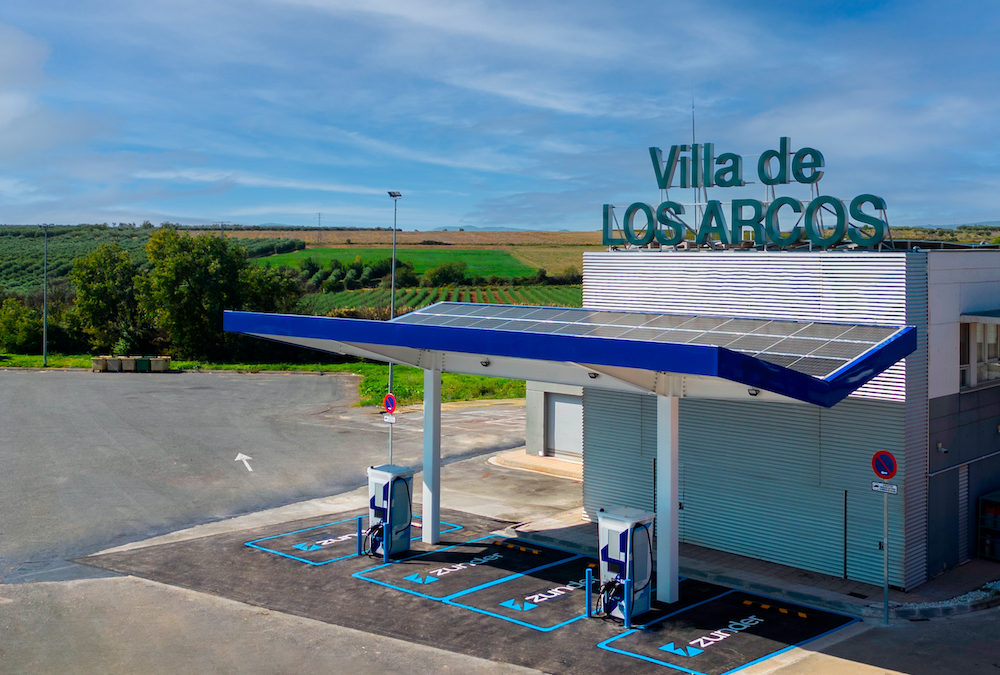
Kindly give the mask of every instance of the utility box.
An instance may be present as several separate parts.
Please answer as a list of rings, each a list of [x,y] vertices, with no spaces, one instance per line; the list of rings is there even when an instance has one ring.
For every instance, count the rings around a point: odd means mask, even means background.
[[[414,470],[394,464],[368,468],[369,486],[369,507],[368,552],[372,554],[389,555],[408,551],[410,547],[412,511],[412,486]]]
[[[600,559],[600,601],[605,614],[625,620],[625,580],[630,580],[631,597],[629,604],[629,619],[647,612],[651,609],[653,560],[653,525],[655,514],[640,510],[624,507],[612,507],[598,512]]]

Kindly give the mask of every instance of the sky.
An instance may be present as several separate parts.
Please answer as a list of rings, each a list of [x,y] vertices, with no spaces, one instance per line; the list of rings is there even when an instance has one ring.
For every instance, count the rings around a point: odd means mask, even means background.
[[[665,1],[532,1],[150,0],[5,0],[0,5],[0,223],[180,222],[391,227],[394,207],[386,191],[400,190],[398,226],[407,230],[446,227],[507,227],[540,230],[599,230],[603,204],[660,203],[648,148],[691,142],[693,106],[697,139],[747,157],[747,174],[755,173],[756,156],[788,135],[794,148],[813,146],[826,156],[821,192],[847,200],[866,192],[885,198],[890,225],[948,225],[1000,220],[1000,4],[994,2]],[[763,197],[761,185],[713,191],[710,198]],[[804,186],[789,185],[777,193],[806,198]]]

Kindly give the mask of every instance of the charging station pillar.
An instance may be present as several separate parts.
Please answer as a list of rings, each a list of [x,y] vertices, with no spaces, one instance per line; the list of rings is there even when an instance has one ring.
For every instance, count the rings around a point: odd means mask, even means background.
[[[425,369],[423,401],[424,411],[423,448],[422,528],[422,542],[430,544],[438,544],[440,539],[440,491],[441,445],[441,371]]]
[[[675,396],[665,396],[657,395],[657,466],[656,475],[657,495],[655,507],[657,545],[656,549],[657,599],[665,604],[679,601],[679,494],[678,475],[679,471],[678,448],[679,399]]]

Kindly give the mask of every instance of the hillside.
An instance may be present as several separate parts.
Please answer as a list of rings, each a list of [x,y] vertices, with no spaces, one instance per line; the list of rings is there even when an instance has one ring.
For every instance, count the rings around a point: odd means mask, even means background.
[[[145,262],[145,247],[153,228],[109,227],[105,225],[82,225],[78,226],[51,226],[48,230],[48,271],[50,283],[67,278],[72,269],[74,259],[88,254],[102,244],[116,243],[129,252],[136,264]],[[29,293],[43,284],[44,238],[42,229],[37,226],[0,226],[0,289],[20,294]],[[273,237],[248,239],[240,242],[252,257],[299,250],[306,245],[300,240]]]

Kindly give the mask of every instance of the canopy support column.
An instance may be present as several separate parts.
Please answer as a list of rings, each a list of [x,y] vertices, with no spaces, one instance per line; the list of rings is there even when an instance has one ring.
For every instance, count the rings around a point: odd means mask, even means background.
[[[440,480],[441,458],[441,370],[425,369],[423,401],[424,411],[423,448],[422,528],[422,542],[436,545],[440,539]]]
[[[657,578],[657,600],[668,604],[679,601],[679,493],[678,476],[679,472],[678,447],[679,399],[675,396],[661,396],[657,395],[657,415],[656,514],[657,558],[656,562]]]

